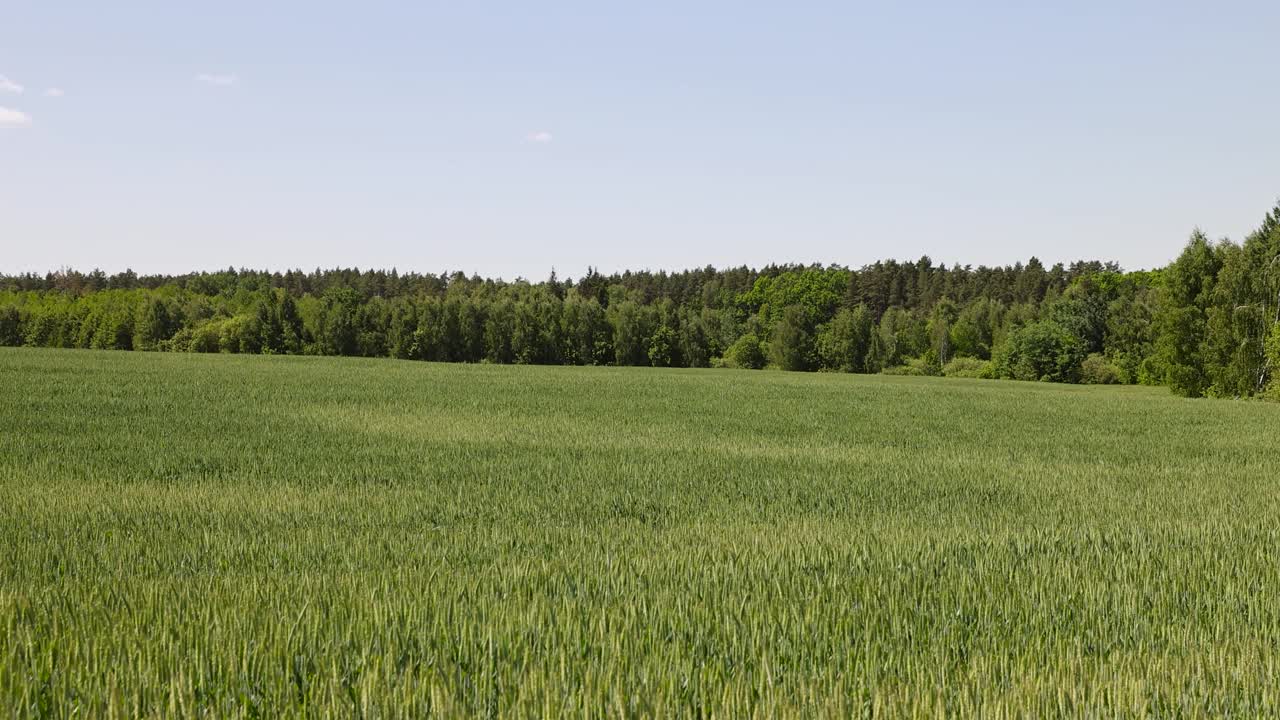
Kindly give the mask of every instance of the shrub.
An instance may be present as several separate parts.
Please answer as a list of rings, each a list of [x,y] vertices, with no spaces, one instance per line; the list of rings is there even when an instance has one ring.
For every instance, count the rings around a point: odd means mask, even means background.
[[[1272,379],[1269,384],[1263,395],[1263,399],[1275,402],[1280,402],[1280,379]]]
[[[1138,384],[1149,386],[1163,386],[1167,375],[1167,369],[1163,362],[1162,358],[1153,355],[1143,359],[1138,367],[1137,380]]]
[[[217,353],[220,349],[222,323],[216,319],[192,328],[187,345],[188,352],[207,353]]]
[[[188,352],[193,338],[193,330],[189,327],[183,327],[176,332],[172,338],[161,342],[157,345],[157,349],[161,351]]]
[[[1084,347],[1075,335],[1054,321],[1040,321],[1015,330],[998,349],[995,360],[996,374],[1000,377],[1029,381],[1079,382],[1081,365],[1085,357]]]
[[[739,338],[726,350],[723,359],[723,365],[727,367],[747,369],[762,369],[766,362],[767,354],[762,343],[754,333],[747,333]]]
[[[1122,381],[1119,369],[1114,365],[1103,355],[1099,353],[1091,353],[1082,363],[1080,381],[1086,384],[1097,384],[1101,385],[1118,384]]]
[[[261,351],[261,332],[254,318],[248,315],[237,315],[221,321],[218,343],[220,351],[231,353],[257,353]]]
[[[942,369],[942,375],[949,377],[972,378],[994,378],[994,370],[992,362],[969,357],[957,357],[946,364]]]
[[[884,375],[899,376],[926,376],[926,374],[920,367],[911,365],[898,365],[884,368],[880,373]]]
[[[668,367],[673,365],[673,347],[678,340],[674,331],[666,326],[660,326],[650,338],[647,354],[651,365],[655,367]]]
[[[901,365],[888,367],[883,370],[881,374],[903,376],[937,376],[939,373],[936,363],[930,361],[929,357],[922,357],[918,358],[909,358]]]

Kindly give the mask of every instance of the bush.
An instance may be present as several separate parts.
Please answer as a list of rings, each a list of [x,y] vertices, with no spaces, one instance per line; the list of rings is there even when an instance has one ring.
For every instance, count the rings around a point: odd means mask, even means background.
[[[669,367],[673,365],[673,347],[678,340],[674,331],[666,326],[660,326],[650,338],[647,354],[651,365],[655,367]]]
[[[1114,365],[1103,355],[1099,353],[1092,353],[1082,363],[1080,381],[1086,384],[1097,384],[1102,385],[1117,384],[1121,383],[1121,374],[1118,368]]]
[[[992,362],[969,357],[957,357],[946,364],[942,369],[942,374],[947,377],[972,378],[994,378],[994,368]]]
[[[168,340],[162,341],[155,348],[161,351],[186,352],[191,351],[190,348],[193,336],[193,330],[189,327],[183,327],[176,332],[173,337]]]
[[[234,353],[248,353],[253,354],[261,351],[261,331],[256,322],[254,317],[247,315],[237,315],[221,321],[218,341],[218,345],[221,352]]]
[[[931,362],[930,358],[924,357],[919,358],[910,358],[906,360],[904,364],[883,369],[881,372],[886,375],[907,376],[937,376],[939,373],[936,363]]]
[[[220,349],[222,323],[216,319],[192,328],[190,333],[190,337],[187,341],[187,348],[188,352],[205,353],[218,353]],[[175,337],[175,342],[179,338]]]
[[[1057,323],[1050,321],[1040,321],[1014,331],[998,349],[994,362],[996,373],[999,377],[1021,380],[1063,382],[1073,383],[1079,381],[1081,366],[1086,354],[1080,340],[1072,333]]]
[[[721,363],[726,367],[748,369],[762,369],[766,362],[767,354],[763,344],[754,333],[748,333],[737,339],[725,352]]]
[[[1162,386],[1165,382],[1167,374],[1167,370],[1161,358],[1153,355],[1143,359],[1138,367],[1137,380],[1138,384],[1149,386]]]
[[[880,373],[884,375],[899,376],[925,376],[927,375],[920,367],[911,365],[899,365],[884,368]]]

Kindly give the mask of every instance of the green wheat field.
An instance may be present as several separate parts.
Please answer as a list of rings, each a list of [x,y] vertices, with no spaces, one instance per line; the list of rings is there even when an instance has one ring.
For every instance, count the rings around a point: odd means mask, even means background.
[[[1255,402],[1183,400],[1161,389],[779,372],[461,365],[351,359],[0,349],[0,715],[16,717],[816,717],[1273,716],[1280,712],[1280,406]]]

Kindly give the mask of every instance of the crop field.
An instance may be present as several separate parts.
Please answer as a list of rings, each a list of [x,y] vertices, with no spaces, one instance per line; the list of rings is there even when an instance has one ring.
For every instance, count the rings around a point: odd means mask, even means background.
[[[456,365],[352,359],[0,349],[0,715],[18,717],[214,716],[219,717],[585,717],[1254,716],[1280,714],[1280,406],[1251,402],[1182,400],[1160,389],[780,372]]]

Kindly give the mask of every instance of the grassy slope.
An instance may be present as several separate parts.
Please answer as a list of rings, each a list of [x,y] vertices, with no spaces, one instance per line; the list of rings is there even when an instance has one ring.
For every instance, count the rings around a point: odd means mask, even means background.
[[[2,349],[0,367],[0,704],[20,716],[80,707],[89,715],[211,711],[221,714],[350,713],[354,706],[396,717],[432,709],[449,714],[828,714],[1005,711],[1196,714],[1280,712],[1274,676],[1280,671],[1280,406],[1179,400],[1160,390],[931,379],[721,371],[463,366],[337,359],[167,355]]]

